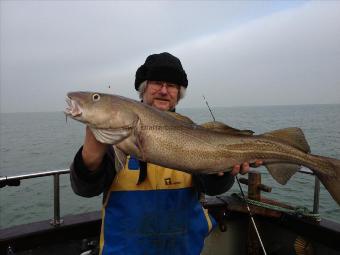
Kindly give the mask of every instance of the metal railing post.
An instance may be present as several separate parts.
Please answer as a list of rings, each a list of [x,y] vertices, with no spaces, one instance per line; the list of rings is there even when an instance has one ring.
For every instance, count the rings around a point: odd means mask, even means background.
[[[55,226],[56,227],[63,223],[63,221],[60,217],[60,193],[59,176],[63,174],[69,174],[71,170],[67,169],[62,169],[64,170],[53,170],[28,174],[19,175],[11,176],[0,176],[0,188],[2,188],[6,186],[16,186],[20,185],[20,181],[25,179],[29,179],[48,176],[52,176],[53,174],[53,190],[54,214],[54,218],[50,221],[51,225]]]
[[[315,177],[314,194],[313,211],[314,214],[318,214],[319,212],[319,203],[320,187],[320,181],[316,175]]]
[[[51,224],[54,226],[58,226],[64,222],[62,221],[64,220],[60,219],[60,190],[59,179],[59,175],[58,173],[53,175],[54,185],[54,217],[51,221]]]

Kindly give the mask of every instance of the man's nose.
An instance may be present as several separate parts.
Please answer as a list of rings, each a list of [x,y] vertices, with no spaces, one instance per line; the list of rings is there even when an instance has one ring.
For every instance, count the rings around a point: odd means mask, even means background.
[[[168,94],[168,92],[167,85],[165,84],[163,84],[159,92],[162,94]]]

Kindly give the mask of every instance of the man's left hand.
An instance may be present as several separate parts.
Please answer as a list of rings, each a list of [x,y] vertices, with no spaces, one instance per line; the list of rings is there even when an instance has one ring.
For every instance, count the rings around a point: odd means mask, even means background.
[[[243,175],[249,172],[250,166],[248,162],[245,162],[241,165],[235,165],[230,173],[233,176],[235,176],[239,173]],[[254,164],[250,165],[253,167],[257,167],[262,165],[264,163],[260,160],[256,160]],[[219,176],[223,176],[224,174],[223,172],[219,172],[217,175]]]

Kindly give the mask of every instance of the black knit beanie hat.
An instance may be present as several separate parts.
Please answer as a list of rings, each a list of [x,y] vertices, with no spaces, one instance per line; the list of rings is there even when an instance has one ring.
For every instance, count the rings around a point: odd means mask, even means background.
[[[135,79],[135,88],[137,91],[141,83],[147,80],[164,81],[174,83],[182,86],[186,88],[188,84],[187,76],[181,64],[180,60],[176,57],[166,52],[158,54],[153,54],[148,56],[144,64],[137,69]]]

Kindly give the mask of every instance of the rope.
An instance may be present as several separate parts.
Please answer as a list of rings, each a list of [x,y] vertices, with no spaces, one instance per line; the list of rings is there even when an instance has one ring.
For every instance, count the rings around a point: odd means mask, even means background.
[[[295,214],[295,215],[304,217],[311,218],[317,221],[321,221],[321,217],[320,214],[315,214],[310,212],[306,207],[298,206],[292,209],[285,208],[277,205],[273,205],[262,202],[256,200],[248,199],[250,198],[245,198],[246,202],[249,204],[260,207],[277,211],[282,212]],[[244,199],[240,194],[234,193],[233,192],[232,196],[236,196],[237,198],[242,200]]]

